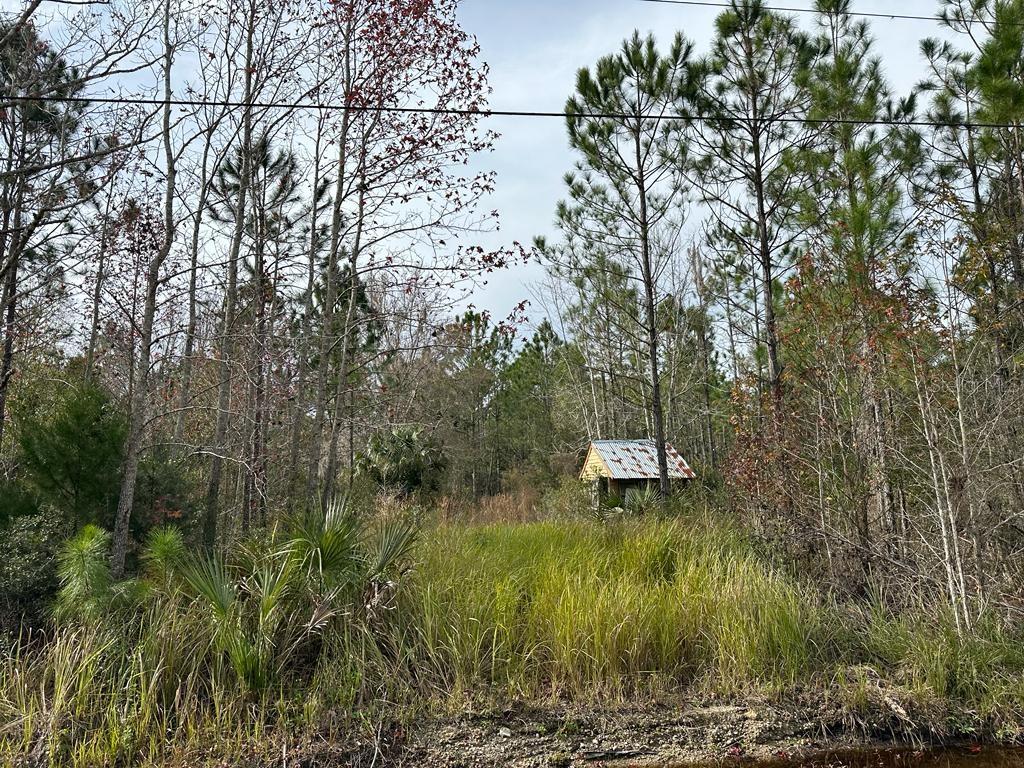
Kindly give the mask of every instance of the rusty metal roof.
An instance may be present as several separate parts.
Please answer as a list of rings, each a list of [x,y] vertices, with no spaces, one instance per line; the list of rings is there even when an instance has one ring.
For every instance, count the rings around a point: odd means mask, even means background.
[[[622,480],[635,479],[656,479],[660,476],[654,440],[594,440],[592,446],[608,470],[612,479]],[[669,479],[695,479],[695,473],[673,446],[666,442],[665,446]]]

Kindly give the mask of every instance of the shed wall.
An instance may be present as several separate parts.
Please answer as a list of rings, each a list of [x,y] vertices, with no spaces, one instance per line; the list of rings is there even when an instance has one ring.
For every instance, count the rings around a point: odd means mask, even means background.
[[[591,446],[580,475],[582,480],[593,480],[599,477],[606,476],[608,473],[600,457],[595,449]]]

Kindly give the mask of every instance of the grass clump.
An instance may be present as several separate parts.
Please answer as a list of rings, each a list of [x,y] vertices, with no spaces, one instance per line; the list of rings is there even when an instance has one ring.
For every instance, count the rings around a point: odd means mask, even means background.
[[[923,612],[894,614],[875,604],[850,624],[854,630],[848,638],[851,651],[889,685],[899,687],[917,702],[929,702],[945,708],[954,703],[957,709],[970,714],[976,724],[990,723],[1000,727],[1011,722],[1024,722],[1024,647],[1016,636],[988,615],[981,617],[969,633],[958,633],[952,613],[941,609],[929,617]]]
[[[748,684],[771,687],[788,685],[811,668],[821,624],[817,606],[792,580],[759,561],[741,537],[727,529],[669,521],[626,520],[611,526],[583,522],[495,525],[473,529],[442,528],[429,539],[405,602],[403,615],[416,639],[417,661],[440,673],[443,684],[456,691],[484,684],[530,695],[631,695],[696,682],[720,692],[736,690]]]

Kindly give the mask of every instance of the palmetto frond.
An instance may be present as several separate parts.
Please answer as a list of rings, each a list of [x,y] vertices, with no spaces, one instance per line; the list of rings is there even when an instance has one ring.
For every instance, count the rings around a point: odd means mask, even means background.
[[[372,578],[379,578],[391,571],[408,556],[417,542],[419,530],[415,524],[406,520],[394,520],[384,524],[376,536],[367,546],[367,574]]]
[[[258,624],[261,631],[265,634],[273,630],[277,621],[284,616],[290,586],[289,581],[289,563],[267,559],[260,563],[247,579],[248,590],[257,602]]]
[[[328,587],[350,582],[356,578],[360,570],[359,543],[359,525],[355,516],[346,512],[340,505],[331,502],[323,512],[315,507],[293,521],[286,547],[287,554],[298,569],[311,578]]]
[[[289,523],[277,537],[233,545],[224,553],[188,553],[180,530],[168,527],[151,531],[142,555],[146,578],[114,584],[109,567],[109,533],[89,525],[63,547],[59,567],[61,587],[58,609],[70,618],[91,620],[118,605],[142,606],[146,597],[153,609],[148,615],[159,621],[181,618],[194,634],[193,646],[228,663],[240,684],[248,691],[260,693],[276,683],[312,637],[327,630],[333,620],[343,619],[373,632],[375,618],[383,616],[382,610],[393,608],[403,565],[416,541],[417,529],[406,521],[389,522],[367,534],[367,525],[342,502],[315,507]]]
[[[218,555],[201,555],[190,559],[182,565],[181,572],[185,581],[197,595],[204,599],[213,612],[216,619],[223,620],[228,617],[236,601],[237,593],[222,557]]]

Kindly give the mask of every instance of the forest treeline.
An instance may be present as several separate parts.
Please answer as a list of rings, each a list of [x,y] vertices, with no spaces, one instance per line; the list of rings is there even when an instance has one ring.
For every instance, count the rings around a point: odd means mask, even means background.
[[[589,439],[645,437],[671,442],[699,472],[699,492],[815,578],[846,594],[882,593],[889,602],[947,606],[962,633],[990,613],[1010,618],[1020,595],[1024,328],[1024,0],[939,0],[933,38],[919,42],[927,76],[911,94],[894,93],[866,22],[849,0],[815,0],[815,13],[798,19],[752,0],[736,0],[718,16],[710,45],[626,33],[622,48],[581,71],[565,109],[572,157],[553,237],[491,251],[476,242],[498,222],[487,201],[497,179],[482,168],[497,139],[484,116],[491,90],[477,42],[458,22],[458,0],[119,1],[45,8],[35,1],[0,19],[0,339],[0,507],[8,607],[26,605],[51,589],[57,543],[90,522],[110,530],[113,578],[132,570],[146,530],[171,523],[196,544],[215,548],[274,526],[285,514],[381,489],[451,508],[497,494],[532,495],[572,479]],[[543,262],[547,279],[505,319],[466,306],[482,281],[506,278],[530,258]]]

